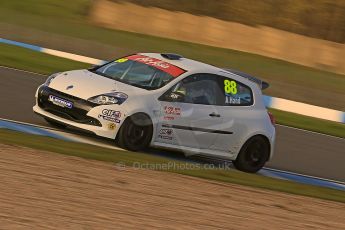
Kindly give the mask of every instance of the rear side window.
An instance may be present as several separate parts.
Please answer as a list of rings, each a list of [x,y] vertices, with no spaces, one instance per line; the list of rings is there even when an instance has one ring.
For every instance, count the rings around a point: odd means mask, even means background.
[[[223,77],[222,78],[223,89],[224,97],[224,106],[248,106],[253,104],[253,96],[252,91],[249,87],[242,83],[229,78]]]

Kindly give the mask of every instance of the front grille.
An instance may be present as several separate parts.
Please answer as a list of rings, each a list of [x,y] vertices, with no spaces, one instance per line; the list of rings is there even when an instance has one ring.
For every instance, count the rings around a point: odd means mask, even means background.
[[[44,110],[55,115],[59,117],[79,123],[91,125],[96,126],[102,126],[100,122],[96,119],[85,115],[94,107],[98,105],[82,99],[78,98],[74,96],[66,94],[50,88],[46,86],[42,86],[38,92],[38,106]],[[73,108],[67,108],[61,107],[52,103],[52,102],[48,100],[49,94],[65,100],[69,101],[73,103]]]

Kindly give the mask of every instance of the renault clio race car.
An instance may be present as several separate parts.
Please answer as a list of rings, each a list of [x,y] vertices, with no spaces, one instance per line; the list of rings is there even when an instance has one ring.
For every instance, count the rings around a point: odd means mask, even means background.
[[[114,139],[121,147],[134,151],[140,150],[150,146],[183,151],[186,156],[197,154],[222,158],[232,160],[237,169],[248,172],[257,172],[273,155],[275,132],[273,118],[267,111],[264,105],[261,89],[268,86],[265,82],[241,72],[219,68],[174,54],[144,53],[131,55],[88,69],[70,71],[52,74],[38,89],[36,93],[36,104],[33,108],[34,112],[45,118],[50,124],[61,127],[69,126],[87,131],[103,137]]]

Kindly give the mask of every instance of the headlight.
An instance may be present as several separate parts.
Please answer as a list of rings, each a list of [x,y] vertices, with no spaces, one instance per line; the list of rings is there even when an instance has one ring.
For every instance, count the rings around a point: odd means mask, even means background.
[[[49,85],[54,78],[60,74],[61,73],[55,73],[49,76],[44,84],[45,86],[49,86]]]
[[[89,101],[96,104],[102,105],[119,104],[119,105],[123,103],[128,97],[127,94],[120,92],[114,92],[112,93],[104,94],[92,97],[87,100]]]

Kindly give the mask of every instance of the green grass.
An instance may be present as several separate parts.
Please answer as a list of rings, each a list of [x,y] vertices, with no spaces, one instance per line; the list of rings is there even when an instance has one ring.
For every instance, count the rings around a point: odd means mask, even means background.
[[[23,48],[8,45],[0,44],[0,64],[3,65],[31,71],[46,74],[67,70],[85,68],[89,66],[88,64],[77,62],[40,53]],[[298,128],[309,130],[345,138],[345,125],[338,123],[290,113],[271,109],[276,118],[277,123]]]
[[[330,135],[345,138],[345,124],[319,119],[301,115],[283,111],[274,109],[269,109],[269,111],[271,111],[275,117],[278,124],[284,125],[292,127],[313,131]]]
[[[55,72],[63,71],[67,70],[76,69],[86,68],[90,65],[62,58],[56,57],[46,54],[19,47],[14,46],[12,45],[0,44],[0,65],[17,68],[39,73],[45,74],[49,74]]]
[[[62,154],[107,162],[124,164],[128,166],[132,166],[136,163],[147,164],[170,164],[184,164],[182,161],[170,160],[163,157],[153,155],[144,153],[132,152],[127,152],[119,150],[112,150],[84,144],[63,141],[46,137],[26,134],[7,130],[0,130],[0,143],[11,145],[30,147],[30,148],[54,152]],[[345,203],[345,192],[332,189],[307,185],[288,181],[275,179],[253,174],[242,173],[236,170],[208,169],[197,169],[191,170],[173,169],[167,171],[206,179],[255,187],[300,195],[313,197]]]
[[[44,31],[42,36],[48,45],[51,37],[58,35],[64,35],[69,42],[73,42],[74,37],[90,41],[94,41],[98,44],[106,44],[111,46],[118,56],[139,51],[172,52],[180,53],[185,56],[219,66],[237,69],[259,76],[271,83],[271,87],[264,93],[270,95],[344,111],[345,105],[343,98],[345,97],[345,76],[302,66],[282,61],[248,53],[179,41],[121,31],[107,29],[96,26],[89,21],[88,14],[91,9],[90,0],[80,0],[68,1],[46,0],[29,0],[23,1],[3,0],[0,10],[0,26],[7,28],[13,26],[20,30],[30,30],[32,34]],[[9,36],[21,41],[27,39],[21,35],[16,36],[15,32]],[[101,51],[95,50],[95,57],[105,58]],[[91,46],[84,49],[92,49]],[[55,41],[51,46],[56,45]]]

